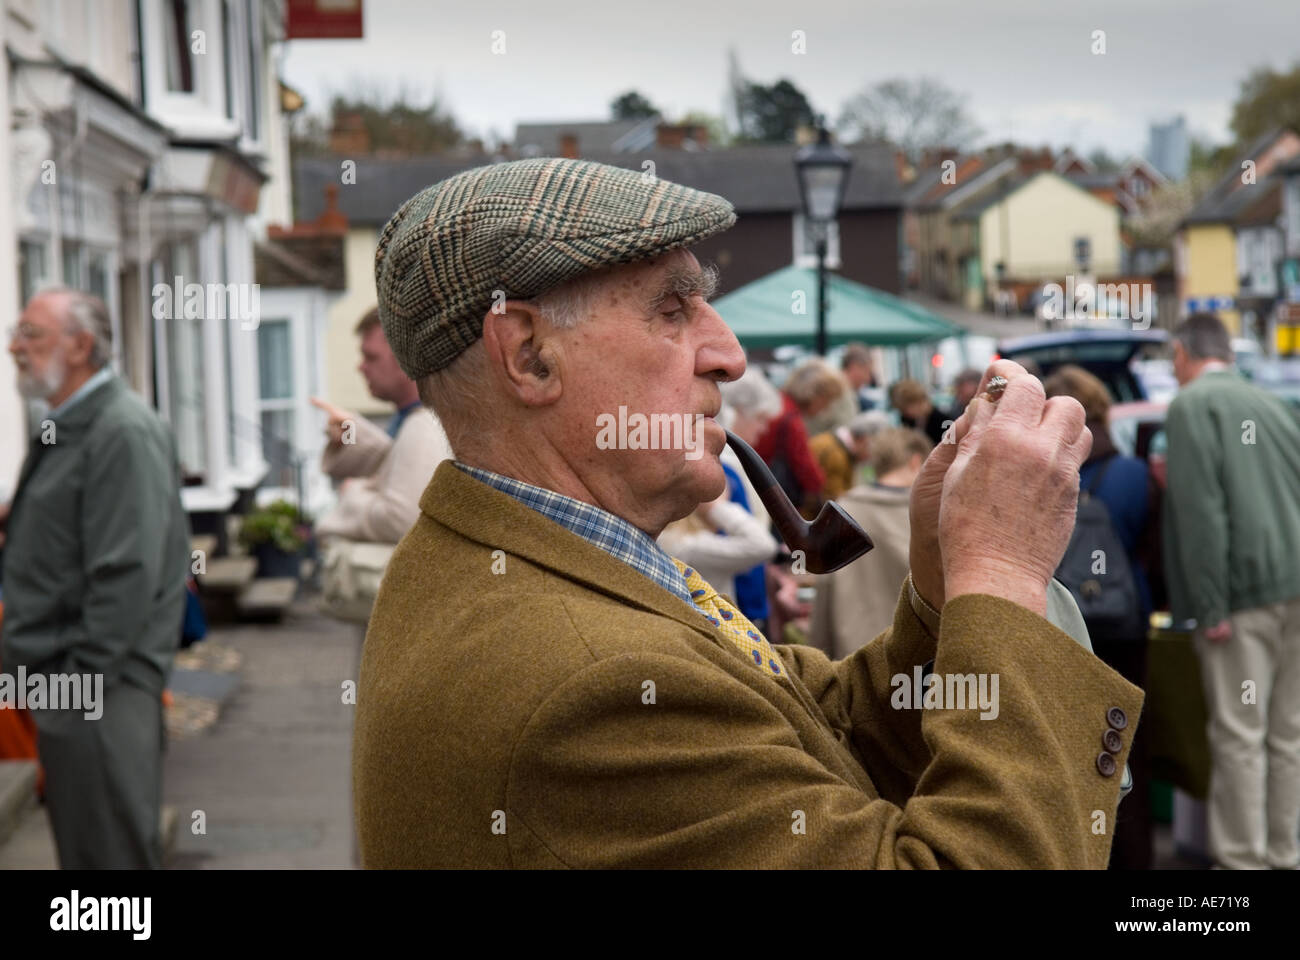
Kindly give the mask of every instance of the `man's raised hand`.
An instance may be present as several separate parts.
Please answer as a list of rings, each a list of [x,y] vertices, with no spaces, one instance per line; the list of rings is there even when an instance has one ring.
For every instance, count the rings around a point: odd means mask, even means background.
[[[1041,382],[1013,363],[1015,370],[997,369],[1001,361],[989,370],[1008,378],[1008,385],[997,404],[977,397],[962,418],[968,421],[944,476],[938,526],[946,600],[969,592],[1004,597],[1044,616],[1046,609],[1046,589],[1066,549],[1075,521],[1079,485],[1078,471],[1093,445],[1082,406],[1071,397],[1046,398]]]
[[[328,418],[326,432],[332,445],[342,444],[343,431],[347,422],[355,423],[357,418],[356,414],[316,397],[310,397],[310,403],[325,412]]]

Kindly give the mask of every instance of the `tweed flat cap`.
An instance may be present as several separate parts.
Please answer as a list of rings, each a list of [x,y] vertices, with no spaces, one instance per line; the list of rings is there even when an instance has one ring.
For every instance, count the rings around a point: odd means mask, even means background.
[[[445,367],[482,335],[482,320],[499,289],[507,299],[530,299],[582,274],[606,266],[649,259],[723,231],[736,222],[732,205],[721,197],[648,176],[639,171],[592,162],[558,158],[537,158],[478,167],[434,184],[405,202],[388,222],[379,237],[375,263],[380,318],[387,339],[405,373],[415,379]]]

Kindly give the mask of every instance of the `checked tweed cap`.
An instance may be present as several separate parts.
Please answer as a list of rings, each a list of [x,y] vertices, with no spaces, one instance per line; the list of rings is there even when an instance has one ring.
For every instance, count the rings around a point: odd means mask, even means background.
[[[530,299],[582,274],[611,265],[649,259],[723,231],[736,222],[732,205],[722,198],[630,170],[594,162],[557,158],[537,158],[491,165],[469,170],[424,189],[400,207],[379,236],[375,265],[380,318],[387,339],[405,373],[414,380],[445,367],[482,335],[482,320],[499,289],[507,299]]]

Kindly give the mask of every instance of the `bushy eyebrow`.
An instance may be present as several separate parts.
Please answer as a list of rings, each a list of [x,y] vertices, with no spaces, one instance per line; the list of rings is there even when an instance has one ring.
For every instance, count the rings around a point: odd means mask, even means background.
[[[693,296],[699,296],[708,301],[716,292],[718,281],[718,269],[712,265],[700,268],[675,265],[668,272],[654,294],[647,302],[647,310],[652,313],[656,312],[665,300],[675,296],[684,301]]]

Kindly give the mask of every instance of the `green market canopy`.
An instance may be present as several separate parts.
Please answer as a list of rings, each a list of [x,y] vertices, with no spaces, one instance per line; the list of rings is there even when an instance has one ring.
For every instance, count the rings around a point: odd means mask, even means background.
[[[817,270],[793,265],[768,274],[715,300],[713,304],[747,350],[769,349],[788,344],[815,348],[817,324]],[[833,347],[854,341],[876,346],[896,346],[932,341],[965,334],[963,329],[918,305],[827,271],[827,346]]]

